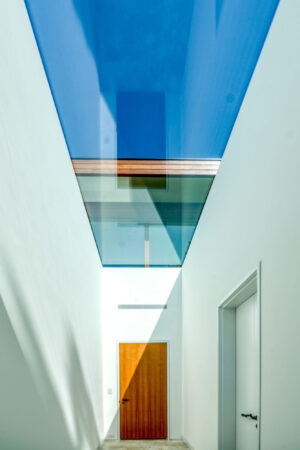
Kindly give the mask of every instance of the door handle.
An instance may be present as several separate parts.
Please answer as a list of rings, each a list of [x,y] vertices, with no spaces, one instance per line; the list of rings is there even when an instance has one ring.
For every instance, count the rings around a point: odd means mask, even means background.
[[[257,421],[258,420],[258,416],[256,415],[251,414],[253,413],[247,414],[242,413],[241,416],[247,418],[249,417],[250,418],[253,420]]]
[[[123,397],[122,402],[128,402],[130,400],[128,398],[124,398]]]

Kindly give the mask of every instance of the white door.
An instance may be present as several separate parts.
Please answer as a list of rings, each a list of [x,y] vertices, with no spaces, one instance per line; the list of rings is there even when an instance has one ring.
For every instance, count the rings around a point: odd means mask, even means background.
[[[257,295],[255,294],[239,306],[236,310],[236,416],[236,450],[259,450],[259,383],[259,337],[258,308]]]

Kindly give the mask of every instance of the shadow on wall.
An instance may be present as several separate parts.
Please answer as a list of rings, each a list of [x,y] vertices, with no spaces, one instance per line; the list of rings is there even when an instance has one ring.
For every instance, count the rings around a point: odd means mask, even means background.
[[[51,386],[48,385],[47,399],[41,397],[16,336],[3,302],[0,297],[0,356],[1,360],[0,381],[0,448],[8,450],[34,450],[59,448],[62,442],[66,450],[74,448],[67,430],[62,410],[53,391],[51,395]],[[40,374],[46,369],[42,366]]]
[[[5,299],[0,299],[0,336],[1,361],[0,382],[1,401],[0,410],[0,444],[1,448],[17,450],[52,450],[56,448],[85,450],[96,449],[100,442],[99,432],[77,345],[70,326],[66,323],[64,332],[67,345],[65,377],[65,386],[68,396],[67,408],[63,406],[62,399],[50,365],[40,344],[40,340],[32,321],[28,307],[29,303],[26,294],[13,269],[9,264],[4,264],[6,271],[4,275],[10,288],[11,298],[7,299],[7,304],[13,300],[17,315],[17,319],[15,328],[5,309]],[[48,343],[51,348],[51,335]],[[59,353],[63,349],[54,349]]]
[[[90,395],[87,386],[77,346],[72,334],[69,335],[68,354],[69,359],[68,368],[68,384],[70,391],[70,397],[72,404],[72,409],[74,417],[76,437],[77,448],[80,449],[88,448],[93,449],[97,448],[100,444],[100,438],[97,427],[97,423],[95,419],[95,415]]]
[[[181,373],[182,364],[181,357],[181,348],[176,348],[171,342],[168,348],[168,432],[169,438],[173,421],[173,415],[179,412],[181,414],[182,409],[181,407],[182,401],[180,388],[172,383],[169,383],[171,378]],[[177,278],[173,287],[165,304],[167,308],[162,310],[156,325],[153,330],[148,342],[164,342],[169,341],[168,334],[170,337],[174,332],[181,337],[181,324],[179,328],[175,321],[170,321],[170,311],[175,308],[178,308],[178,300],[177,295],[174,295],[179,287],[181,291],[181,273]],[[118,405],[113,418],[104,438],[105,439],[109,438],[109,436],[114,436],[120,425],[120,405]],[[131,392],[135,378],[140,367],[143,362],[144,351],[141,356],[132,375],[131,379],[125,392]],[[178,424],[179,428],[181,425],[181,419]],[[146,311],[141,309],[141,313]],[[119,391],[119,386],[116,387]]]

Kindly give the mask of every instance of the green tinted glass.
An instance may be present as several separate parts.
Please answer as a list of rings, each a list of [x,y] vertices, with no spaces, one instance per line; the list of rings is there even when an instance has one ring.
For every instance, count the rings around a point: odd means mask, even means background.
[[[78,175],[77,177],[103,266],[181,266],[187,251],[213,180],[213,176],[127,176],[99,175]]]

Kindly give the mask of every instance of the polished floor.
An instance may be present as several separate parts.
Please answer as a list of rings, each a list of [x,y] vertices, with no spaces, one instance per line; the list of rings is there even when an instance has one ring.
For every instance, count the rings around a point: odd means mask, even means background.
[[[190,448],[182,441],[172,440],[133,440],[135,441],[128,440],[125,441],[107,441],[104,443],[103,450],[128,450],[133,449],[138,450],[142,450],[146,449],[151,450],[170,450],[174,449],[179,450],[186,450]]]

